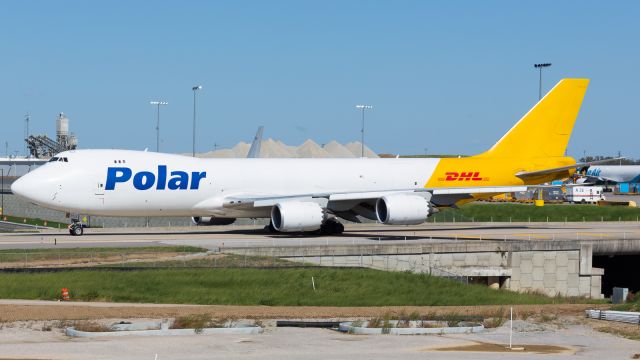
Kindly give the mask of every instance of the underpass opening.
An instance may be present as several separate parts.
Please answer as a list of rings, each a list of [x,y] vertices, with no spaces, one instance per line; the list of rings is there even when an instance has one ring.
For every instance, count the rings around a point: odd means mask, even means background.
[[[600,268],[604,268],[604,275],[602,278],[602,293],[607,297],[611,297],[613,291],[613,287],[619,287],[628,288],[630,292],[637,293],[640,289],[640,277],[637,276],[638,268],[638,264],[640,264],[640,254],[635,255],[605,255],[593,256],[592,263],[594,267]]]

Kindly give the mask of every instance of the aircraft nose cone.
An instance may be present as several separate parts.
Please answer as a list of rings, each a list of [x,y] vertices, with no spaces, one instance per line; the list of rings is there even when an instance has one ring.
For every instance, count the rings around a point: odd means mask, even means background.
[[[26,174],[16,180],[12,183],[11,188],[12,193],[19,196],[33,201],[37,200],[38,190],[39,189],[37,177],[34,177],[33,174]]]
[[[26,181],[24,180],[24,176],[17,179],[12,183],[11,188],[11,192],[16,195],[23,197],[25,197],[24,195],[27,191]]]

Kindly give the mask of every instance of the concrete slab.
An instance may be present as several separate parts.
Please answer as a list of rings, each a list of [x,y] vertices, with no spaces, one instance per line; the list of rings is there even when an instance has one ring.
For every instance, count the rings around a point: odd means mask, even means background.
[[[526,247],[529,243],[556,249],[565,242],[575,242],[578,237],[581,242],[588,242],[593,245],[593,253],[604,254],[608,251],[640,253],[640,228],[636,222],[605,222],[601,223],[457,223],[430,223],[414,226],[388,226],[377,224],[347,224],[344,236],[301,237],[296,234],[289,235],[283,234],[273,235],[262,231],[262,226],[249,226],[169,227],[91,229],[86,229],[85,235],[78,238],[69,236],[65,230],[48,229],[30,234],[0,233],[0,248],[49,248],[115,246],[146,246],[158,244],[202,246],[211,249],[223,247],[298,246],[328,246],[352,244],[372,245],[377,244],[413,244],[418,246],[441,243],[480,244],[489,241],[497,241],[505,243],[515,243]],[[569,255],[569,259],[575,259],[575,255]],[[599,235],[606,234],[606,238]],[[57,242],[54,246],[54,237]]]
[[[524,274],[531,274],[533,271],[533,264],[531,260],[522,260],[522,261],[520,265],[521,272]]]
[[[556,270],[556,278],[558,282],[566,282],[568,278],[568,271],[567,267],[557,267]]]
[[[540,252],[535,252],[533,255],[532,260],[534,268],[541,267],[545,266],[544,265],[544,259],[545,261],[544,253]]]
[[[578,274],[579,272],[579,262],[576,258],[576,260],[570,259],[572,260],[568,260],[567,267],[568,272],[573,274],[574,273]]]
[[[534,281],[542,281],[544,280],[545,274],[544,268],[540,267],[534,267],[532,273],[532,277]]]
[[[551,252],[545,252],[544,269],[544,273],[547,274],[555,274],[556,272],[556,263],[555,254]],[[548,257],[547,255],[551,255],[554,257],[548,258]]]
[[[578,288],[581,295],[584,296],[590,296],[591,292],[591,277],[589,276],[580,276],[579,280],[579,284]]]
[[[546,289],[548,289],[556,291],[556,286],[557,281],[556,274],[545,274],[543,282]]]
[[[430,350],[437,347],[466,345],[475,342],[509,344],[509,323],[497,329],[488,329],[484,333],[437,336],[351,335],[324,329],[268,328],[263,335],[192,335],[171,337],[170,341],[162,338],[110,338],[70,340],[57,329],[41,332],[42,324],[32,322],[30,327],[25,323],[0,330],[0,352],[4,358],[49,358],[75,360],[84,359],[117,359],[126,360],[155,358],[164,360],[183,359],[195,360],[206,359],[298,359],[305,360],[350,358],[380,360],[400,357],[408,360],[429,358],[436,360],[461,358],[482,360],[513,359],[513,353],[440,351]],[[559,327],[549,324],[530,324],[518,321],[514,325],[514,344],[542,344],[566,347],[578,353],[581,359],[627,359],[639,352],[637,342],[594,331],[591,327],[569,323]],[[565,359],[572,353],[544,354],[545,360]],[[518,353],[517,358],[528,359],[538,358],[542,355]]]

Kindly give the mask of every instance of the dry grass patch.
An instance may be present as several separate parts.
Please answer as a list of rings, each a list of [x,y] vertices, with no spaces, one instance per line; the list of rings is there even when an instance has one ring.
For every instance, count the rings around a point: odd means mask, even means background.
[[[594,329],[598,331],[633,340],[640,340],[640,326],[636,324],[631,324],[616,322],[599,320],[591,319],[586,319],[586,323]]]
[[[112,328],[103,324],[93,321],[76,321],[72,323],[72,327],[77,331],[90,332],[107,332],[112,331]]]
[[[193,329],[197,333],[201,333],[204,328],[213,328],[234,327],[237,323],[238,319],[234,317],[224,317],[214,318],[209,314],[192,314],[175,318],[170,327],[172,329]]]

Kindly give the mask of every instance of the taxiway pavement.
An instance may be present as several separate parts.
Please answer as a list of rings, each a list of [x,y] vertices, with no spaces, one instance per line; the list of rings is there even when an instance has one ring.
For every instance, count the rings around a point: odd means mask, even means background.
[[[85,235],[78,237],[70,236],[66,230],[46,229],[29,232],[0,233],[0,249],[76,248],[101,247],[134,247],[172,245],[197,246],[209,249],[218,249],[227,247],[315,246],[328,245],[399,243],[425,243],[459,241],[548,241],[640,239],[640,222],[569,222],[562,223],[430,223],[414,226],[388,226],[377,224],[349,224],[342,235],[320,236],[293,234],[271,234],[256,226],[143,228],[125,228],[85,229]]]

